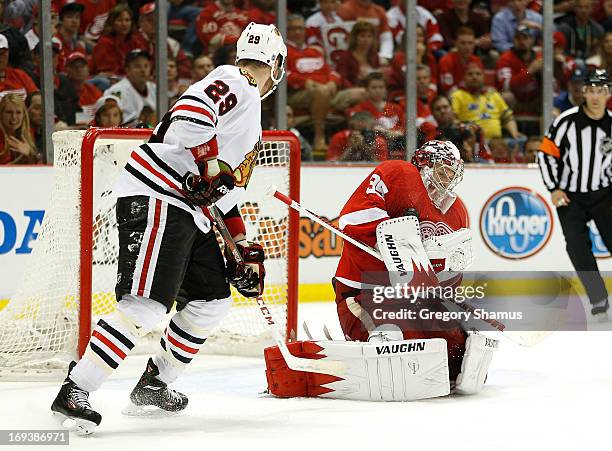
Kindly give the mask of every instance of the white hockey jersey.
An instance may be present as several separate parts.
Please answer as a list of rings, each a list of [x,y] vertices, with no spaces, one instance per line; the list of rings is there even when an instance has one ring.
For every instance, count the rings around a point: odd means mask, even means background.
[[[187,172],[198,173],[198,168],[190,149],[209,141],[215,136],[218,144],[218,158],[221,168],[225,167],[231,170],[235,178],[235,188],[216,203],[224,214],[237,204],[247,185],[256,161],[262,135],[260,94],[255,80],[249,73],[237,67],[225,65],[215,69],[206,77],[190,86],[157,126],[150,140],[132,152],[131,156],[115,185],[114,194],[118,197],[145,195],[164,200],[191,213],[197,226],[204,232],[210,231],[210,223],[204,212],[205,208],[192,205],[181,193],[182,179]]]
[[[123,124],[135,125],[139,118],[140,114],[145,106],[150,107],[154,112],[156,108],[156,84],[147,80],[147,94],[144,96],[135,89],[126,76],[124,78],[109,88],[104,93],[105,96],[112,95],[119,98],[120,102],[119,106],[123,113]]]

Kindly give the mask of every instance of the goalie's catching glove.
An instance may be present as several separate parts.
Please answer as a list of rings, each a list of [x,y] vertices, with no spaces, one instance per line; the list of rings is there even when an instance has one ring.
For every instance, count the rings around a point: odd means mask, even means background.
[[[227,268],[229,281],[244,297],[256,297],[262,294],[264,289],[265,268],[263,264],[265,257],[264,251],[261,245],[254,243],[250,243],[245,240],[235,243],[243,259],[243,263],[236,263],[231,256],[227,259]]]
[[[214,203],[234,188],[234,179],[232,175],[226,172],[220,172],[214,176],[210,177],[206,175],[200,175],[189,172],[183,176],[182,185],[184,197],[194,205],[207,207]]]

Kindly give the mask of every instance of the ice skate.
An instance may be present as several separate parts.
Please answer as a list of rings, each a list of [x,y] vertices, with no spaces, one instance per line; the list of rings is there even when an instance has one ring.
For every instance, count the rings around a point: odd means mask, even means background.
[[[76,385],[70,378],[70,373],[76,364],[76,362],[70,362],[68,375],[64,381],[60,390],[51,407],[53,414],[59,418],[63,427],[67,429],[75,431],[78,435],[88,435],[93,433],[95,429],[101,422],[101,415],[92,409],[88,399],[89,393]]]
[[[609,303],[607,299],[592,304],[591,312],[596,322],[606,322],[609,320],[607,312],[609,307]]]
[[[170,414],[175,414],[185,409],[188,403],[188,398],[183,394],[179,392],[168,388],[167,384],[157,378],[159,371],[152,359],[149,358],[146,369],[136,386],[132,391],[130,395],[130,404],[124,409],[122,413],[129,416],[162,416]]]

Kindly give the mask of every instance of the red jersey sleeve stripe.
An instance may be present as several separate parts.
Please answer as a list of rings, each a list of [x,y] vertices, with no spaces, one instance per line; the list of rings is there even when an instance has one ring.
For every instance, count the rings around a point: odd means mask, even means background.
[[[200,114],[206,117],[212,121],[214,124],[214,119],[213,117],[206,109],[198,107],[192,105],[188,105],[182,104],[184,105],[179,105],[175,106],[172,110],[172,114],[173,113],[177,111],[187,111]]]

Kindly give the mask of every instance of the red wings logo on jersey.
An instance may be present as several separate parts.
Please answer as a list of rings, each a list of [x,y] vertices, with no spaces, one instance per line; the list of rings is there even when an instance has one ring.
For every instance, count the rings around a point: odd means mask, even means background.
[[[425,240],[432,236],[439,236],[451,233],[454,231],[449,225],[443,222],[438,222],[434,223],[430,221],[421,221],[420,226],[421,236],[422,240]]]

